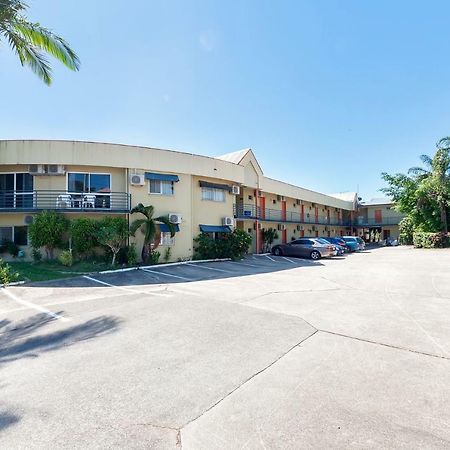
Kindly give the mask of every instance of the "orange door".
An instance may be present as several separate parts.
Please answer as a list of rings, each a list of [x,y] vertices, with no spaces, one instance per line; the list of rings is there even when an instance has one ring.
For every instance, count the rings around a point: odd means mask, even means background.
[[[382,210],[376,210],[374,211],[375,219],[375,223],[379,224],[382,223]]]
[[[286,201],[282,201],[281,204],[281,217],[282,221],[286,221]]]
[[[300,233],[300,237],[304,237],[305,233],[304,234],[304,230],[301,230]]]
[[[319,231],[315,231],[315,237],[319,237]]]
[[[260,197],[260,217],[261,219],[265,219],[265,197]]]
[[[302,203],[301,208],[301,222],[304,222],[304,206]]]
[[[287,243],[287,230],[285,229],[286,230],[282,230],[282,243],[285,244]]]
[[[329,225],[330,222],[330,211],[328,208],[327,213],[327,221]]]
[[[318,223],[319,212],[319,208],[317,207],[315,207],[315,223]]]

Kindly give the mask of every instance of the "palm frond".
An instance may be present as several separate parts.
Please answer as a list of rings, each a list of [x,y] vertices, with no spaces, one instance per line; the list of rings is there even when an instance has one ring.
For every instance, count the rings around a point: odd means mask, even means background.
[[[421,160],[427,167],[432,167],[433,160],[432,159],[430,156],[423,154],[419,156]]]
[[[448,137],[441,138],[436,144],[436,147],[439,149],[450,149],[450,137],[446,136]]]
[[[411,174],[421,176],[429,175],[430,173],[430,172],[420,167],[412,167],[408,170],[408,174]]]
[[[130,234],[133,236],[135,236],[136,231],[142,227],[147,221],[146,219],[137,219],[131,223],[130,226]]]
[[[23,38],[35,47],[45,52],[54,57],[70,69],[75,71],[79,70],[80,65],[80,61],[75,52],[71,49],[69,45],[64,39],[38,24],[31,23],[23,19],[19,19],[11,24],[16,32],[21,34]]]
[[[168,226],[170,233],[171,233],[171,237],[174,237],[175,235],[176,230],[175,226],[171,221],[170,223],[169,216],[167,215],[163,216],[160,216],[154,219],[155,221],[160,222]]]

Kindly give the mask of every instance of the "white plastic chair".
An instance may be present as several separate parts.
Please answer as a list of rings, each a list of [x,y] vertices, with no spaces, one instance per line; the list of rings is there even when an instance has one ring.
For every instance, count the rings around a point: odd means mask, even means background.
[[[95,208],[96,195],[88,194],[83,197],[83,201],[82,204],[83,208]]]
[[[70,194],[61,194],[57,196],[56,203],[56,207],[59,208],[71,208],[73,205],[72,198]]]

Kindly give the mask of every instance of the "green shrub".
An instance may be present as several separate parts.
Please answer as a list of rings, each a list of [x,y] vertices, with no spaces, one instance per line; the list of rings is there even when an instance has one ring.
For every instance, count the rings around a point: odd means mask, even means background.
[[[131,266],[132,266],[136,265],[138,257],[137,255],[136,246],[133,242],[126,250],[127,250],[127,264]]]
[[[407,216],[402,219],[399,223],[399,243],[403,245],[412,245],[413,243],[414,225],[412,218]]]
[[[423,232],[414,232],[413,237],[413,241],[414,247],[419,248],[441,248],[448,247],[450,244],[449,239],[449,235],[441,232],[437,233]]]
[[[69,250],[65,250],[61,252],[58,258],[59,262],[63,265],[67,267],[71,267],[73,264],[73,258],[72,254]]]
[[[20,249],[20,247],[12,241],[6,241],[5,246],[6,244],[6,248],[9,254],[14,257],[14,258],[18,256]]]
[[[96,237],[99,221],[93,219],[84,217],[80,217],[72,220],[70,224],[70,232],[72,239],[72,248],[78,256],[84,257],[92,253],[95,247],[99,246],[99,243]]]
[[[37,263],[41,261],[42,259],[42,254],[39,249],[35,248],[33,248],[32,251],[32,257],[34,262]]]
[[[34,220],[29,226],[29,234],[31,245],[35,248],[39,248],[44,247],[47,255],[47,259],[54,259],[54,249],[62,247],[63,241],[63,237],[68,227],[69,222],[62,214],[54,211],[43,211],[35,216]]]
[[[152,251],[149,256],[149,261],[150,265],[154,265],[158,264],[159,260],[161,255],[160,252],[156,251]]]
[[[117,255],[124,246],[129,233],[127,220],[122,217],[111,217],[107,216],[100,221],[96,233],[96,237],[99,242],[110,250],[113,256],[112,257],[111,265],[115,266]]]
[[[17,280],[19,278],[19,274],[15,272],[13,272],[10,266],[1,259],[0,260],[0,284],[2,284],[6,285]]]
[[[250,235],[244,231],[239,229],[236,229],[231,233],[224,234],[222,238],[217,240],[213,240],[206,233],[201,233],[198,237],[194,239],[195,245],[194,259],[211,259],[222,258],[241,259],[248,250],[251,244],[252,239]]]

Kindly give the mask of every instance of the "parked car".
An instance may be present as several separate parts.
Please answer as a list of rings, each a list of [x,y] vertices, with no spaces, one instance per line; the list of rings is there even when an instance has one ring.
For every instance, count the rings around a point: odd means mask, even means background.
[[[323,241],[319,238],[300,238],[286,244],[279,244],[272,247],[272,253],[277,256],[287,256],[308,257],[314,260],[318,260],[322,257],[330,257],[335,255],[335,250],[333,245],[325,241]]]
[[[338,255],[341,255],[349,251],[349,250],[345,243],[341,238],[333,237],[325,237],[323,239],[332,244],[336,246],[338,250]]]
[[[399,244],[398,240],[397,239],[389,238],[387,239],[386,240],[386,246],[398,246]]]
[[[352,252],[363,250],[365,249],[365,242],[360,237],[350,236],[343,236],[343,239],[350,250]]]

